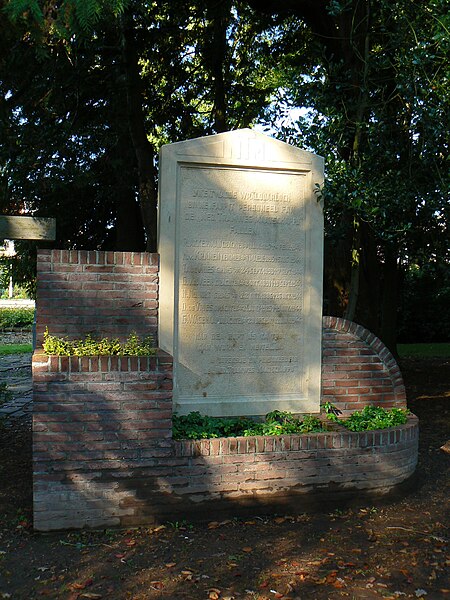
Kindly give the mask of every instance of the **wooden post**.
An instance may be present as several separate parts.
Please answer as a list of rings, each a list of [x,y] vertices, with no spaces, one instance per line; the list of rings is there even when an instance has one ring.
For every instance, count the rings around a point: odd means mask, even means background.
[[[55,240],[56,236],[56,220],[52,218],[29,217],[21,216],[0,216],[0,239],[31,240]]]

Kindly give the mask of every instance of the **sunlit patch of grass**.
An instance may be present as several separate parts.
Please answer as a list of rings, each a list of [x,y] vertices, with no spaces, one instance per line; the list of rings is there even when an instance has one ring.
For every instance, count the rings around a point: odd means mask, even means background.
[[[397,350],[400,357],[421,357],[425,358],[438,357],[450,357],[450,343],[419,343],[415,344],[397,344]]]
[[[33,351],[32,344],[4,344],[0,346],[0,356],[15,354],[31,353]]]

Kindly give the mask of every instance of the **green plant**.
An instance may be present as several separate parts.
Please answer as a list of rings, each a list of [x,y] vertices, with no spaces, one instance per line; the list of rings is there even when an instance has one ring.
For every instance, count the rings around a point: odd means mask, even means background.
[[[322,405],[328,419],[332,421],[337,422],[339,421],[339,414],[342,414],[342,411],[341,411],[330,402],[328,401]]]
[[[33,325],[34,317],[34,308],[2,308],[0,311],[0,329],[18,328],[31,329]]]
[[[301,419],[289,413],[275,410],[267,414],[263,422],[257,422],[247,417],[231,418],[222,418],[205,416],[196,411],[184,416],[173,415],[173,439],[201,439],[236,436],[248,436],[266,435],[270,436],[324,431],[323,425],[317,417],[307,415]]]
[[[250,426],[253,422],[247,418],[219,418],[201,415],[197,410],[186,415],[173,415],[173,435],[174,439],[201,439],[243,435],[245,428]]]
[[[384,429],[406,423],[410,411],[406,409],[393,408],[388,410],[381,407],[367,406],[361,411],[356,411],[348,418],[340,421],[345,427],[352,431],[361,431],[379,429]]]
[[[141,340],[134,332],[130,334],[126,341],[122,343],[117,339],[110,339],[106,337],[96,341],[89,333],[84,339],[76,340],[71,340],[51,335],[47,328],[44,333],[43,349],[45,353],[49,355],[68,356],[92,356],[107,355],[130,356],[145,356],[154,354],[156,350],[151,339],[147,338]]]

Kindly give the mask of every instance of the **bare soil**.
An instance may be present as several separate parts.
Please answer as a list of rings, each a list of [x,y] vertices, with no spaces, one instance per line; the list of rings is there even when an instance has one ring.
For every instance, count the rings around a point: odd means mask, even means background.
[[[408,359],[401,365],[407,388],[410,409],[420,418],[420,454],[416,485],[406,496],[386,505],[356,507],[324,513],[267,516],[214,522],[211,514],[209,523],[193,524],[181,520],[152,528],[36,534],[32,530],[31,443],[29,416],[13,419],[0,433],[0,598],[27,599],[41,598],[134,600],[155,599],[217,600],[328,599],[425,598],[429,600],[450,599],[450,556],[448,552],[450,436],[450,361],[446,359]]]

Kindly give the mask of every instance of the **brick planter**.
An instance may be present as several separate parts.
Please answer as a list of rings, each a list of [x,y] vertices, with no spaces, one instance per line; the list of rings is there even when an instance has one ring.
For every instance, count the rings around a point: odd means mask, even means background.
[[[418,421],[412,416],[406,425],[384,431],[353,433],[345,431],[274,437],[229,438],[191,442],[173,441],[171,435],[172,399],[172,362],[169,356],[161,352],[155,357],[133,358],[104,357],[76,358],[51,357],[38,353],[33,356],[34,396],[33,441],[35,528],[42,531],[75,527],[126,526],[150,523],[180,515],[204,516],[206,506],[216,513],[223,511],[234,513],[246,507],[253,512],[278,507],[298,509],[309,503],[330,502],[334,505],[355,495],[373,497],[389,493],[413,474],[417,459]]]
[[[412,416],[406,425],[381,432],[357,433],[338,431],[316,434],[274,437],[232,438],[194,442],[179,442],[172,440],[172,358],[161,351],[154,357],[129,358],[107,357],[48,357],[38,349],[33,356],[33,479],[35,528],[43,531],[68,528],[140,525],[179,516],[208,517],[225,510],[230,513],[267,511],[276,508],[300,510],[306,506],[336,505],[347,500],[382,497],[398,489],[413,475],[418,455],[418,420]],[[158,256],[154,254],[47,250],[38,253],[37,343],[50,323],[51,333],[78,338],[90,332],[124,339],[134,329],[141,335],[157,336],[158,290]],[[406,407],[406,400],[402,377],[393,357],[375,336],[356,323],[325,316],[323,322],[322,402],[330,401],[346,415],[367,405]]]

